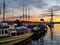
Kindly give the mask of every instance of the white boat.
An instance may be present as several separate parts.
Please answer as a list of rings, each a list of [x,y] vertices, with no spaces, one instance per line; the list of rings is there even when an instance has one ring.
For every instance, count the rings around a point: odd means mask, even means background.
[[[0,40],[0,45],[11,45],[15,44],[19,42],[21,42],[29,38],[29,36],[30,38],[32,34],[31,33],[27,33],[22,35],[17,36],[13,36],[8,38],[8,37]]]
[[[12,45],[23,41],[27,39],[32,36],[32,33],[29,32],[29,30],[20,32],[21,26],[20,29],[18,28],[17,29],[10,29],[8,28],[8,29],[2,29],[2,28],[0,29],[0,45]],[[18,31],[17,29],[19,29],[19,32]],[[26,27],[23,28],[25,29]],[[0,27],[1,27],[1,26]],[[18,33],[19,33],[19,34]]]

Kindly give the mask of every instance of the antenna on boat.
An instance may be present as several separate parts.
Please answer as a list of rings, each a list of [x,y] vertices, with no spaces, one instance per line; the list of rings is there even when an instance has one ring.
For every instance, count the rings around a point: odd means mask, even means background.
[[[3,23],[5,20],[5,0],[3,0]]]

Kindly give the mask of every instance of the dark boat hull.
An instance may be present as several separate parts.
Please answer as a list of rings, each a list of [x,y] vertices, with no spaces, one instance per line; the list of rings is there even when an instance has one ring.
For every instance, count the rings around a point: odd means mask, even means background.
[[[45,33],[46,32],[48,31],[46,30],[32,30],[34,36],[35,35],[41,35]]]

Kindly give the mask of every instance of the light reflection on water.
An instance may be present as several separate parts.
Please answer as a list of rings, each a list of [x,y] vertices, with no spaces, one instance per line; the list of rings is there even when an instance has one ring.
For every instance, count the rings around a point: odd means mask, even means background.
[[[54,27],[55,28],[50,31],[50,28],[47,33],[44,37],[44,45],[60,45],[60,24],[55,24]]]
[[[50,30],[52,31],[48,30],[48,32],[45,37],[44,40],[44,45],[60,45],[60,24],[55,24],[53,29]]]
[[[53,29],[50,30],[50,28],[47,33],[43,38],[42,36],[42,42],[40,38],[40,45],[60,45],[60,24],[55,24]],[[39,45],[38,43],[37,45]]]
[[[60,24],[56,24],[55,23],[54,28],[48,30],[48,31],[46,35],[41,37],[40,39],[36,40],[32,40],[30,41],[33,42],[28,45],[60,45]],[[27,44],[26,43],[26,45],[27,45]]]

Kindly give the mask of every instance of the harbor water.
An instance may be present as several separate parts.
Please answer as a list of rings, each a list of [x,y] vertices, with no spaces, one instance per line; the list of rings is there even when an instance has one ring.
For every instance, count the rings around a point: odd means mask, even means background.
[[[50,29],[48,29],[47,33],[46,33],[43,35],[39,37],[40,36],[33,37],[36,39],[32,39],[34,38],[32,37],[25,41],[17,44],[18,45],[60,45],[60,24],[56,24],[55,23],[54,28]],[[38,38],[37,39],[37,37],[38,37]]]

